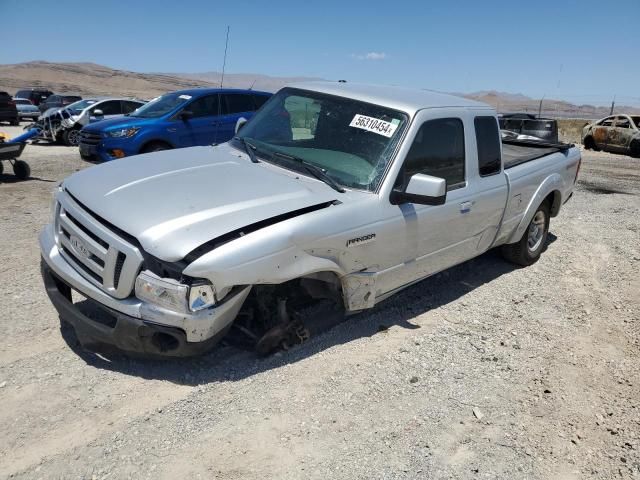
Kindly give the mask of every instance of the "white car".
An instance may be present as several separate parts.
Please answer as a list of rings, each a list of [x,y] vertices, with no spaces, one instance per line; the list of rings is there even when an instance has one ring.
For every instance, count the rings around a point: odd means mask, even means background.
[[[36,124],[42,129],[41,138],[52,141],[63,143],[68,146],[75,146],[79,145],[80,130],[90,123],[124,115],[132,112],[144,104],[142,100],[130,98],[89,98],[81,100],[61,109],[50,109],[44,112]]]

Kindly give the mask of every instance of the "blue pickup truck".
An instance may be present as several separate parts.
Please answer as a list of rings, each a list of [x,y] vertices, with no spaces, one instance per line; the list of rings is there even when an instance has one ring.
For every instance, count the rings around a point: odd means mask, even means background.
[[[149,102],[126,116],[97,122],[84,127],[81,132],[79,148],[82,159],[106,161],[138,154],[169,149],[226,142],[234,136],[237,121],[243,117],[247,119],[271,97],[270,93],[250,90],[198,88],[167,93]]]

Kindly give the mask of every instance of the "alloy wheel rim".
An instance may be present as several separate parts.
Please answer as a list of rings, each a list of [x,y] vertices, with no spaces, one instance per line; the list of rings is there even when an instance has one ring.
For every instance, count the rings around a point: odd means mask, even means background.
[[[79,141],[79,132],[76,130],[71,130],[73,131],[69,132],[68,138],[70,143],[75,146],[76,145],[78,145]]]
[[[544,235],[545,225],[545,214],[541,211],[537,211],[529,226],[528,233],[527,246],[530,252],[534,252],[539,248],[542,243]]]

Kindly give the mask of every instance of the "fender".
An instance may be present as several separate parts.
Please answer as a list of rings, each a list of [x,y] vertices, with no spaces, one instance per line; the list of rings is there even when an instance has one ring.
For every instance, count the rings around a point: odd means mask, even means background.
[[[562,196],[561,192],[564,191],[564,181],[562,177],[559,173],[554,173],[547,177],[540,185],[532,197],[518,226],[511,235],[504,243],[509,244],[519,241],[532,219],[537,209],[549,194],[554,193],[554,200],[551,206],[550,216],[554,217],[558,215],[562,201]]]

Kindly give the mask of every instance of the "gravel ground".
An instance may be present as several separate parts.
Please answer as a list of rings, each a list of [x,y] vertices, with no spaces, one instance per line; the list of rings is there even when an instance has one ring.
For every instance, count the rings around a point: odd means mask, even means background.
[[[640,478],[640,317],[640,159],[585,151],[579,189],[558,218],[552,220],[550,242],[540,261],[530,268],[516,269],[491,252],[421,283],[295,349],[265,359],[225,346],[197,359],[159,362],[103,357],[79,350],[71,338],[61,336],[57,314],[47,299],[40,280],[37,234],[48,220],[50,193],[56,182],[86,165],[72,148],[30,144],[22,157],[31,163],[33,179],[16,183],[10,175],[0,176],[0,249],[0,322],[5,333],[0,342],[0,477],[29,479],[214,478],[222,479],[441,478],[541,479]]]

